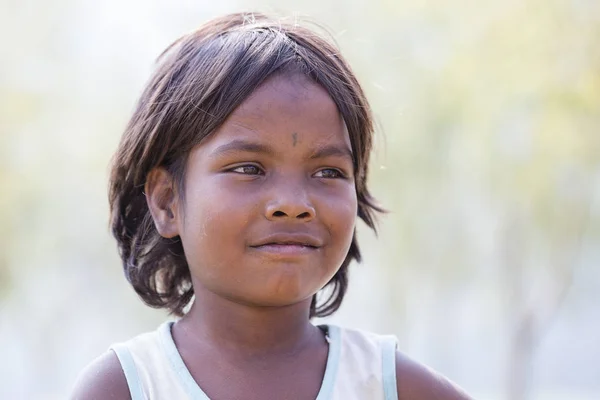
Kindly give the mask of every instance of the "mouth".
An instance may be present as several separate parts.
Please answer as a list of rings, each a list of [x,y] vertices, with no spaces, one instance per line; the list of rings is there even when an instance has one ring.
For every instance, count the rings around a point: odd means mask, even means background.
[[[268,246],[282,246],[301,247],[318,248],[318,246],[312,245],[308,243],[300,242],[287,241],[285,242],[269,242],[262,244],[254,246],[250,246],[256,248]]]
[[[302,256],[312,254],[319,249],[318,247],[303,243],[293,242],[274,242],[250,247],[264,254],[276,256],[292,256],[290,257],[298,256]]]
[[[322,246],[321,242],[314,236],[302,234],[275,234],[267,237],[250,246],[251,248],[266,254],[271,254],[277,256],[300,256],[314,253],[316,251]]]

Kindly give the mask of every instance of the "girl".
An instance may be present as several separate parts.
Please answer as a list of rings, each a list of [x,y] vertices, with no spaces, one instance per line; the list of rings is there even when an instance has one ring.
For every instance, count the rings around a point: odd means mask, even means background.
[[[82,372],[72,396],[76,399],[296,399],[300,400],[407,399],[467,399],[466,395],[445,379],[397,352],[394,338],[311,323],[310,318],[330,315],[339,308],[348,285],[348,263],[361,257],[354,230],[357,216],[373,229],[375,214],[382,211],[367,189],[367,171],[373,131],[371,112],[362,90],[347,63],[332,45],[307,29],[257,14],[232,14],[212,21],[172,44],[159,58],[159,65],[141,97],[114,158],[110,182],[111,225],[129,282],[147,305],[166,309],[180,318],[122,344],[115,345]]]

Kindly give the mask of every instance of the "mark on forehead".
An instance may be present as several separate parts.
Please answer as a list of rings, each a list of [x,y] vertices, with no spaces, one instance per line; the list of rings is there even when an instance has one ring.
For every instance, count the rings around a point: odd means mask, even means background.
[[[292,138],[293,146],[295,147],[297,143],[297,140],[298,136],[297,132],[295,132],[292,134]]]

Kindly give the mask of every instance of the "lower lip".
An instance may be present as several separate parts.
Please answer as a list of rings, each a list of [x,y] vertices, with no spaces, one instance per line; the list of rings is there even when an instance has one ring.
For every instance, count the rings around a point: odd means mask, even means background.
[[[274,255],[285,256],[300,256],[310,254],[319,249],[318,248],[307,246],[300,245],[274,244],[263,245],[254,247],[253,248],[261,252],[262,252]]]

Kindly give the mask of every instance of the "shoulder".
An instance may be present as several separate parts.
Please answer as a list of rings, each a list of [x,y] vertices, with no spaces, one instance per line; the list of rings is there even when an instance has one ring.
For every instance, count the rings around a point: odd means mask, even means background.
[[[119,361],[115,353],[111,349],[93,361],[86,367],[80,373],[70,397],[71,400],[94,400],[98,399],[125,400],[130,400],[131,398],[127,382]]]
[[[398,398],[400,400],[470,400],[471,398],[460,388],[442,375],[423,365],[416,362],[400,352],[396,352],[396,371]]]

